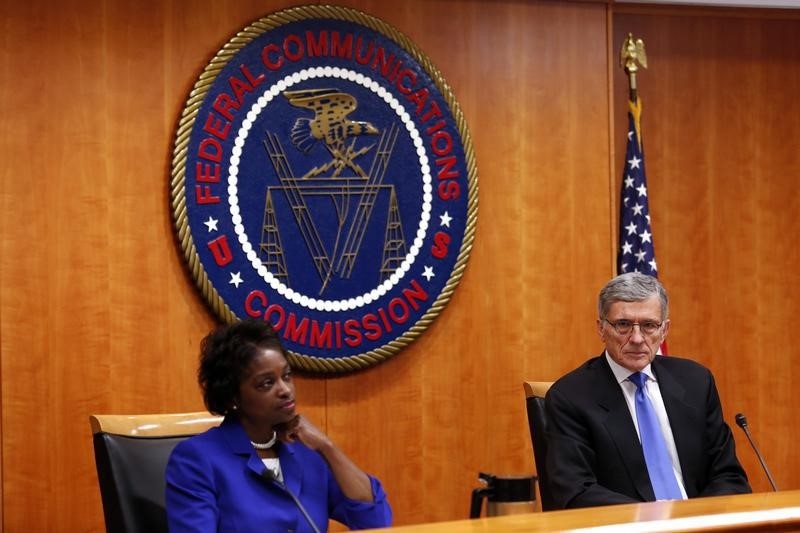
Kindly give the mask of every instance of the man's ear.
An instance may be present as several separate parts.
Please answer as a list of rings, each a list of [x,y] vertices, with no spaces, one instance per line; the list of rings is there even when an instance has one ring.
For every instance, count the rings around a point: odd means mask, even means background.
[[[598,318],[597,321],[597,332],[599,337],[605,342],[605,331],[603,327],[603,320]]]
[[[668,318],[664,323],[663,325],[661,342],[663,343],[663,342],[666,338],[668,333],[670,324],[670,320]]]

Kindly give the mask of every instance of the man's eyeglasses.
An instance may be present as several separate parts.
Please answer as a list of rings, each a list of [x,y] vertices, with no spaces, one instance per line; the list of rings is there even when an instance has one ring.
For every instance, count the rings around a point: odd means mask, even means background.
[[[634,326],[639,326],[641,333],[648,336],[652,336],[658,333],[661,329],[663,322],[658,322],[649,320],[641,322],[634,322],[627,320],[619,320],[615,322],[612,322],[606,319],[602,319],[612,326],[615,331],[620,335],[625,336],[632,334]]]

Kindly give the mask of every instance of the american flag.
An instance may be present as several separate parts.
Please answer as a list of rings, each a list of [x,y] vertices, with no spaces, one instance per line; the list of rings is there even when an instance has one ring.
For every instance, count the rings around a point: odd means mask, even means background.
[[[617,258],[617,268],[618,274],[634,271],[657,277],[657,269],[651,225],[644,161],[639,124],[641,113],[641,99],[637,99],[636,103],[629,101],[627,144],[621,191],[620,208],[619,247]]]
[[[641,143],[641,135],[640,120],[642,107],[641,98],[635,102],[629,101],[627,144],[621,191],[620,209],[619,246],[617,261],[618,274],[635,271],[658,278],[648,199],[643,150]],[[665,356],[668,352],[666,340],[661,343],[659,353]]]

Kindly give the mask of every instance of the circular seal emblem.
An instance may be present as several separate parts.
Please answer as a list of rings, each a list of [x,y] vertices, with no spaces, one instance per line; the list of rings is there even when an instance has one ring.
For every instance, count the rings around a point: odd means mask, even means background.
[[[281,11],[250,24],[224,45],[200,75],[186,103],[177,129],[171,177],[171,199],[178,238],[194,280],[213,311],[225,322],[245,318],[269,320],[282,337],[295,367],[314,372],[343,372],[364,368],[394,355],[421,334],[447,304],[466,266],[477,222],[477,169],[466,124],[456,101],[439,72],[409,40],[385,22],[352,9],[326,6],[304,6]]]

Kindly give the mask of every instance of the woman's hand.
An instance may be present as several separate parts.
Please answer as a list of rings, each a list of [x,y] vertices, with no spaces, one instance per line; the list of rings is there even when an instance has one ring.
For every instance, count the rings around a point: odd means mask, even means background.
[[[299,441],[307,447],[318,452],[329,465],[342,491],[348,498],[365,502],[374,502],[370,478],[362,471],[340,450],[333,443],[326,435],[301,415],[298,415],[282,427],[276,429],[281,440],[288,443]]]
[[[309,448],[322,453],[326,449],[332,446],[330,439],[321,431],[308,420],[301,415],[297,415],[282,428],[279,433],[279,437],[282,441],[290,443],[298,440]]]

